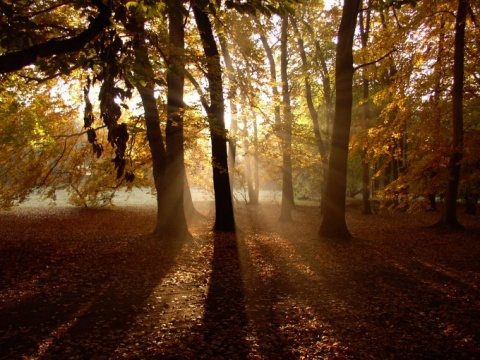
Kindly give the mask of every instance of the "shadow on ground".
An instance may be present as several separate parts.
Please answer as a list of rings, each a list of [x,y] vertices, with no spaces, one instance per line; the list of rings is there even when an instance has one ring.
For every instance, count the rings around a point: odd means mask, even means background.
[[[0,318],[0,358],[79,359],[382,359],[390,358],[434,359],[470,359],[480,357],[480,282],[478,223],[472,220],[468,231],[460,234],[442,234],[422,226],[432,219],[413,218],[406,214],[383,214],[367,217],[352,213],[347,220],[356,239],[344,243],[319,240],[317,236],[320,215],[317,208],[298,208],[291,223],[277,223],[278,205],[237,206],[238,235],[210,232],[212,213],[191,225],[192,238],[184,242],[162,243],[142,235],[154,219],[154,214],[137,209],[94,213],[77,211],[0,215],[0,225],[8,224],[13,232],[0,226]]]
[[[82,233],[82,228],[64,230],[60,239],[53,240],[49,237],[62,231],[62,221],[66,227],[72,226],[72,213],[83,218],[77,222],[87,221],[96,222],[99,214],[69,211],[67,216],[56,214],[55,218],[34,218],[29,221],[24,219],[23,227],[35,228],[33,235],[2,246],[2,296],[0,306],[1,325],[0,342],[0,357],[4,359],[37,358],[47,359],[74,358],[79,359],[112,358],[140,313],[144,312],[146,303],[153,290],[161,283],[174,265],[185,240],[164,243],[149,236],[125,234],[121,230],[113,235],[114,240],[96,229],[85,227],[86,236],[76,236],[73,232]],[[99,216],[116,216],[113,212],[106,211]]]

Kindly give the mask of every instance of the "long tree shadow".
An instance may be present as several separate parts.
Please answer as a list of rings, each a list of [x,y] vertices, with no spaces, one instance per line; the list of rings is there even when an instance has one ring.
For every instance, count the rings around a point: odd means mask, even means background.
[[[210,358],[241,359],[247,358],[249,352],[247,340],[247,318],[245,304],[245,298],[241,264],[239,254],[237,235],[232,233],[215,233],[213,256],[211,263],[212,269],[204,313],[202,330],[203,336],[203,345],[197,348],[197,354],[206,355]]]
[[[148,236],[136,236],[120,242],[120,246],[110,251],[104,247],[100,253],[78,259],[74,253],[59,259],[55,266],[46,266],[38,281],[42,282],[35,292],[28,293],[7,304],[0,304],[1,329],[0,336],[0,357],[7,359],[30,357],[46,359],[75,358],[114,358],[120,343],[124,340],[129,329],[134,323],[136,316],[141,313],[149,296],[176,263],[176,258],[187,238],[163,243]],[[91,252],[97,251],[96,245],[92,244]]]
[[[338,342],[358,358],[368,357],[387,358],[398,356],[405,358],[455,358],[468,357],[471,353],[472,339],[478,338],[478,309],[476,305],[479,296],[457,281],[412,265],[408,258],[388,258],[373,250],[368,241],[357,238],[348,243],[328,242],[290,236],[282,240],[290,250],[288,254],[283,254],[285,261],[279,260],[279,271],[285,274],[283,288],[290,288],[304,308],[312,307],[309,313],[327,322]],[[295,256],[307,271],[292,270],[291,266],[283,266],[288,258],[291,264]],[[458,322],[455,313],[461,319],[469,318],[474,320],[467,323]],[[462,287],[461,292],[454,295],[449,291]],[[368,346],[374,340],[374,346]]]
[[[275,354],[280,358],[338,358],[451,358],[474,357],[479,353],[474,344],[478,342],[479,297],[471,290],[475,284],[452,279],[450,273],[438,273],[438,268],[413,266],[407,249],[401,256],[395,248],[392,254],[392,241],[385,241],[378,249],[372,241],[357,238],[349,242],[320,241],[314,233],[309,233],[310,216],[298,217],[294,227],[277,225],[267,216],[263,219],[251,219],[254,225],[247,235],[247,246],[257,270],[268,269],[259,277],[264,288],[257,292],[257,299],[263,294],[266,300],[256,303],[261,309],[253,324],[258,330],[267,329],[259,337],[263,355]],[[272,352],[271,344],[278,345],[283,351]],[[284,339],[283,344],[279,344],[278,339]],[[385,255],[379,249],[387,250]],[[285,350],[290,350],[290,356]]]

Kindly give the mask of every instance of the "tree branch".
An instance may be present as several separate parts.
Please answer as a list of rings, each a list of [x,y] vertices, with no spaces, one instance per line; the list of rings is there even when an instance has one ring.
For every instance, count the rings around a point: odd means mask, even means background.
[[[381,61],[389,56],[397,50],[395,49],[394,49],[389,52],[385,54],[381,57],[373,61],[359,65],[355,67],[354,66],[354,71],[355,71],[364,67],[375,64]]]
[[[5,54],[0,56],[0,74],[16,71],[21,69],[26,66],[35,64],[39,59],[51,57],[57,55],[75,52],[79,51],[88,43],[96,38],[110,23],[112,12],[111,8],[107,5],[103,4],[102,0],[94,0],[93,3],[99,10],[99,14],[91,22],[88,28],[77,35],[71,38],[59,41],[54,38],[43,43],[32,46],[25,49]]]
[[[199,95],[201,103],[207,113],[209,111],[210,107],[209,103],[199,84],[194,77],[189,71],[185,69],[184,73],[186,77],[194,87]]]

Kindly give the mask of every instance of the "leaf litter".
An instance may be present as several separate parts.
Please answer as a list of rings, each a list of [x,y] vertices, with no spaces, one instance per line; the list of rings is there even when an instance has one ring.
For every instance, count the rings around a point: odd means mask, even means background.
[[[167,242],[152,238],[148,233],[155,221],[155,209],[151,207],[119,207],[112,210],[88,211],[69,208],[22,208],[0,213],[0,359],[360,359],[414,358],[419,359],[474,359],[480,357],[480,261],[480,226],[477,218],[461,214],[461,220],[468,230],[460,233],[441,233],[426,227],[438,217],[438,213],[407,214],[382,212],[374,216],[360,215],[358,209],[348,209],[347,220],[355,239],[348,242],[335,242],[317,238],[320,214],[317,208],[297,207],[292,223],[278,223],[279,207],[269,204],[253,206],[237,205],[236,216],[239,229],[236,235],[210,232],[213,216],[210,206],[199,204],[199,210],[205,215],[190,222],[191,238]]]

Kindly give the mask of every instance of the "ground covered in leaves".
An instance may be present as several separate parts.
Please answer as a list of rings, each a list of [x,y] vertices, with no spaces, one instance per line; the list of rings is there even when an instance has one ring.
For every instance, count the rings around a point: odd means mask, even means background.
[[[285,224],[277,222],[279,210],[277,205],[237,206],[236,215],[239,228],[237,235],[212,234],[213,212],[204,204],[197,204],[203,215],[190,224],[191,238],[165,243],[147,235],[154,225],[155,209],[151,207],[120,207],[113,210],[89,211],[70,208],[22,208],[0,213],[0,358],[5,359],[469,359],[480,358],[480,218],[458,214],[467,231],[457,233],[441,233],[426,226],[438,219],[439,213],[408,214],[383,212],[373,216],[360,215],[359,208],[348,208],[348,224],[355,238],[346,243],[318,239],[320,213],[316,207],[299,207],[294,213],[294,222]]]

